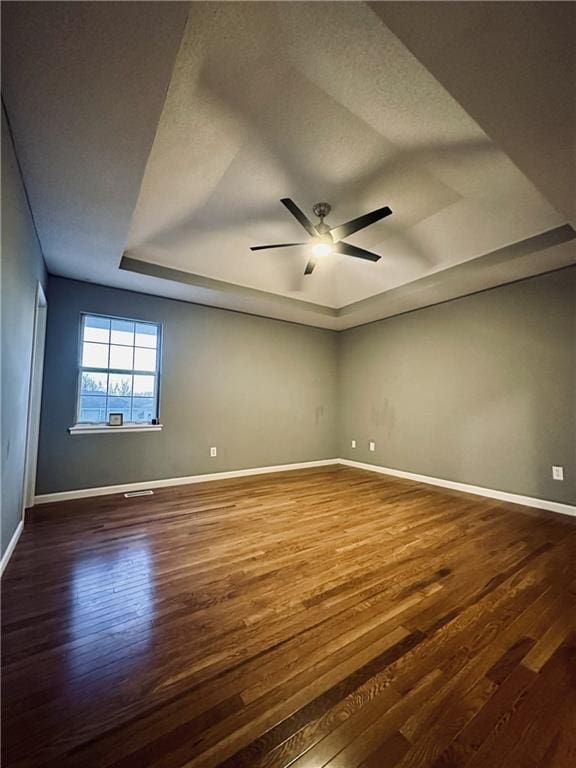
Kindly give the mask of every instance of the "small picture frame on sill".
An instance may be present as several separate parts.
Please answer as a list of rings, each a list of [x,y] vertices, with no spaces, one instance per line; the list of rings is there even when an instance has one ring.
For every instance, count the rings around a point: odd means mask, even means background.
[[[109,413],[109,417],[108,424],[110,426],[123,426],[123,413]]]

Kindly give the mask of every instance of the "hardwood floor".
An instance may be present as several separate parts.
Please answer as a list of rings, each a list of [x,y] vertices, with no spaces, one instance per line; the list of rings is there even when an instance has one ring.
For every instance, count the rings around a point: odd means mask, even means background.
[[[131,499],[115,496],[57,504],[32,511],[3,581],[3,766],[96,767],[341,768],[573,768],[576,764],[576,527],[572,519],[343,467],[334,467],[158,490],[150,497]]]

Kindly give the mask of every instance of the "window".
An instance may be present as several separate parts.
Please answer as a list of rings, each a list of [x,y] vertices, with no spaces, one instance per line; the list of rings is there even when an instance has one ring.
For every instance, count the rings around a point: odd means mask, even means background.
[[[124,424],[149,424],[158,417],[160,352],[161,330],[159,324],[87,314],[82,316],[77,416],[76,424],[107,424],[110,413],[122,413]]]

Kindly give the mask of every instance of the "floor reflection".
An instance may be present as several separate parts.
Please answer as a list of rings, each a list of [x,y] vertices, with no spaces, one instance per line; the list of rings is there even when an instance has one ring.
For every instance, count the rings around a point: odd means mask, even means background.
[[[105,554],[85,555],[73,565],[71,583],[73,594],[69,627],[70,653],[68,657],[69,668],[75,675],[82,674],[120,657],[126,660],[141,658],[150,646],[154,606],[153,560],[148,544],[140,542]]]

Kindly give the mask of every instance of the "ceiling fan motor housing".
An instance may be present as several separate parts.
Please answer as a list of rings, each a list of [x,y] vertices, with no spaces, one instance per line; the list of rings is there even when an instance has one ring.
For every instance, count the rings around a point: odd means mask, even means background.
[[[316,216],[322,219],[330,213],[331,209],[331,205],[325,202],[320,202],[313,205],[313,211]]]

